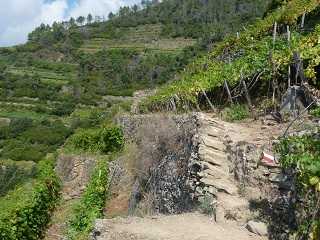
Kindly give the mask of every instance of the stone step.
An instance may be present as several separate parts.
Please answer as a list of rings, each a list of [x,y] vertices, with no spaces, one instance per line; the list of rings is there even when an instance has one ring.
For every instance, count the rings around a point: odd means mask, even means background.
[[[227,179],[214,179],[206,177],[204,177],[199,181],[208,186],[212,186],[216,188],[220,191],[221,191],[225,192],[231,195],[236,195],[237,193],[237,188],[233,182]]]
[[[228,165],[224,165],[220,166],[211,164],[212,163],[202,162],[202,166],[201,164],[203,170],[215,168],[217,167],[227,175],[227,178],[229,178],[229,167]]]
[[[225,145],[222,141],[213,139],[213,138],[206,136],[202,136],[201,139],[204,145],[211,148],[225,152],[224,151],[226,150],[226,146]]]
[[[226,161],[228,160],[228,156],[225,152],[215,149],[207,147],[204,145],[200,145],[198,153],[199,153],[200,158],[206,155],[208,155],[213,158],[221,159],[222,161]]]
[[[215,179],[228,179],[229,176],[228,173],[225,172],[224,169],[217,167],[218,166],[209,165],[208,167],[210,168],[203,170],[205,171],[201,171],[203,172],[205,177]]]
[[[206,128],[199,130],[200,137],[201,136],[208,136],[213,138],[217,138],[221,140],[222,142],[223,140],[225,135],[224,132],[216,129]]]
[[[226,168],[224,167],[228,167],[228,163],[226,158],[222,158],[212,157],[211,155],[205,154],[200,156],[201,161],[214,165],[220,166]]]

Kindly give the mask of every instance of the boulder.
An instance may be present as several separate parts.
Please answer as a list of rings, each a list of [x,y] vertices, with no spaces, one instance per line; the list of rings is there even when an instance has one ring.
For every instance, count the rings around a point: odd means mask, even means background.
[[[268,229],[266,224],[262,222],[254,221],[249,221],[246,226],[247,229],[251,232],[260,236],[267,236],[268,234]]]

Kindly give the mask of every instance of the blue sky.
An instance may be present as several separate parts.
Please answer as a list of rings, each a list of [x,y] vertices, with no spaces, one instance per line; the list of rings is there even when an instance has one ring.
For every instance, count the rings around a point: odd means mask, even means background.
[[[42,23],[52,24],[55,21],[62,21],[70,18],[71,16],[76,17],[82,15],[86,16],[90,12],[92,15],[107,16],[110,11],[115,12],[120,6],[129,5],[140,2],[142,0],[0,0],[0,46],[8,46],[23,43],[27,40],[27,36],[29,32]]]

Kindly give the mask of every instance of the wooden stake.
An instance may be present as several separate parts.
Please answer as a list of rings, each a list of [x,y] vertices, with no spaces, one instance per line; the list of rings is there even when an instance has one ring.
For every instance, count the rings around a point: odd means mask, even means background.
[[[252,108],[252,104],[250,96],[248,91],[247,86],[244,80],[240,80],[242,81],[242,83],[244,90],[247,101],[250,108],[251,110]]]
[[[203,89],[201,90],[207,101],[213,111],[215,111],[215,109],[212,103],[208,97],[205,91]]]
[[[241,33],[237,32],[237,39],[240,39],[240,34]]]
[[[289,47],[290,47],[291,43],[290,45],[291,39],[291,33],[290,28],[287,24],[287,39]]]
[[[224,84],[224,86],[227,92],[229,99],[229,100],[233,105],[233,101],[230,89],[229,88],[227,81],[225,79]]]
[[[300,26],[302,30],[304,27],[306,14],[304,11],[301,22],[301,26]]]
[[[277,22],[274,23],[273,39],[273,48],[275,45],[275,43],[277,35]]]
[[[291,67],[289,64],[288,71],[288,88],[291,87]]]
[[[173,111],[176,112],[177,110],[174,98],[171,98],[170,100]]]

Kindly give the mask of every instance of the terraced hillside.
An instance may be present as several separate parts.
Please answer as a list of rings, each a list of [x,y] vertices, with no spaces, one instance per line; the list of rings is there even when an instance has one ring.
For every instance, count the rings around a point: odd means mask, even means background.
[[[76,186],[78,191],[76,210],[71,212],[72,216],[55,215],[59,226],[69,223],[67,231],[71,239],[76,239],[80,236],[86,237],[92,228],[93,220],[103,214],[102,209],[107,196],[108,167],[106,163],[112,159],[115,153],[122,149],[124,142],[121,130],[113,125],[116,114],[130,111],[131,104],[137,97],[131,98],[136,90],[154,89],[177,78],[177,73],[181,71],[197,57],[204,54],[226,35],[239,31],[244,23],[253,22],[278,5],[269,4],[273,1],[250,1],[218,0],[204,1],[190,0],[186,1],[170,0],[145,6],[141,9],[123,8],[109,21],[84,24],[76,24],[74,20],[54,24],[50,26],[43,24],[30,33],[27,44],[0,49],[0,179],[8,179],[8,185],[0,187],[0,237],[9,240],[42,238],[55,207],[59,202],[60,197],[61,184],[54,169],[57,159],[75,161],[76,167],[80,166],[77,161],[84,161],[94,165],[101,160],[91,178]],[[69,207],[69,199],[63,198],[59,208]],[[181,92],[186,88],[181,85]],[[77,169],[81,172],[88,169]]]
[[[83,44],[80,49],[85,52],[92,53],[103,50],[104,49],[108,50],[117,49],[129,49],[141,51],[151,50],[160,52],[165,51],[181,51],[185,48],[196,44],[196,40],[191,38],[170,38],[161,36],[162,25],[150,25],[148,24],[135,27],[119,28],[121,29],[116,33],[120,35],[119,39],[101,38],[95,38],[87,40]]]
[[[206,92],[212,97],[212,101],[218,104],[225,101],[228,97],[227,92],[220,98],[220,102],[214,97],[218,92],[223,90],[225,80],[236,91],[234,95],[238,96],[245,96],[238,90],[242,80],[248,81],[249,88],[255,87],[256,93],[267,92],[268,81],[276,81],[275,85],[280,86],[283,81],[288,78],[288,66],[294,63],[294,59],[295,53],[299,53],[301,59],[305,64],[304,72],[310,83],[319,88],[319,76],[318,72],[319,64],[319,1],[315,0],[305,1],[298,1],[290,1],[261,20],[250,26],[240,33],[239,37],[233,36],[227,37],[214,48],[212,52],[199,58],[190,64],[186,68],[180,75],[178,80],[161,88],[156,95],[150,98],[145,104],[149,109],[167,109],[196,107],[197,103],[204,102],[208,102],[204,92]],[[254,86],[249,84],[256,84],[259,80],[259,84]],[[304,24],[302,29],[302,20]],[[290,35],[288,38],[288,30]],[[207,103],[203,105],[211,105]]]

